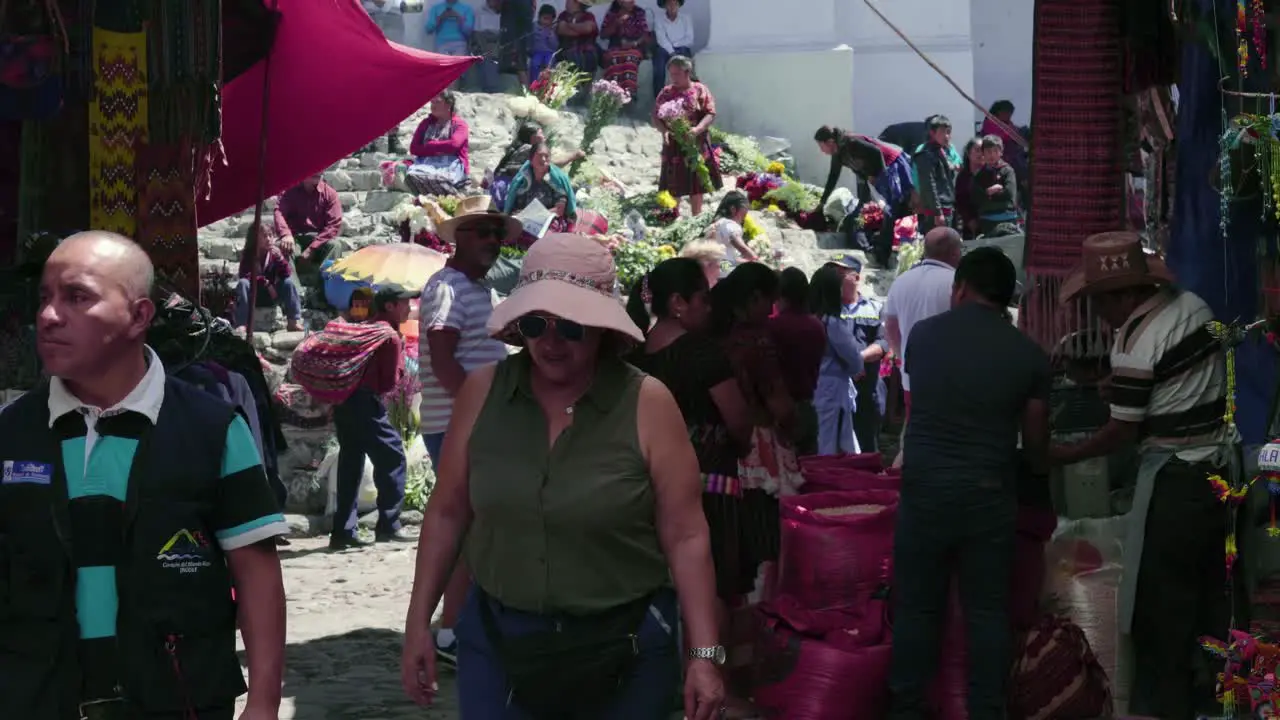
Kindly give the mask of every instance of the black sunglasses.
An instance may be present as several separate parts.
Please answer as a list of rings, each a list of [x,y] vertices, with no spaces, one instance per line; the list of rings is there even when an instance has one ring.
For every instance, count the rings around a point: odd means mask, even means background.
[[[540,338],[549,330],[553,331],[561,338],[570,342],[579,342],[583,340],[586,330],[584,326],[575,322],[559,318],[552,318],[536,315],[525,315],[517,320],[517,328],[521,336],[531,340]]]

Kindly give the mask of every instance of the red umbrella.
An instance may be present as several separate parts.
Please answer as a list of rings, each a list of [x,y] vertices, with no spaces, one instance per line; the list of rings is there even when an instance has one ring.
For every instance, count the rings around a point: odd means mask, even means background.
[[[248,208],[258,202],[260,161],[263,128],[264,76],[269,72],[269,93],[267,97],[265,191],[270,197],[358,149],[416,111],[462,75],[478,58],[443,56],[388,42],[357,0],[263,0],[280,14],[270,55],[233,79],[223,90],[222,140],[227,162],[213,167],[210,196],[199,199],[197,218],[203,226]]]

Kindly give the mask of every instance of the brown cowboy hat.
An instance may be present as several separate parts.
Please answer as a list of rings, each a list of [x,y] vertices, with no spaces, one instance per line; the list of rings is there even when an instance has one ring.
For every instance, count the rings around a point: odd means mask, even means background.
[[[1082,245],[1080,265],[1067,276],[1060,290],[1059,301],[1066,304],[1080,296],[1135,287],[1168,285],[1173,283],[1173,276],[1162,259],[1145,251],[1140,236],[1133,232],[1115,231],[1089,236]]]
[[[463,198],[459,201],[455,216],[437,225],[437,235],[448,244],[456,244],[456,231],[461,225],[481,219],[488,219],[505,225],[505,241],[512,241],[519,237],[523,231],[523,226],[520,221],[499,211],[492,209],[492,201],[489,195],[478,195]]]

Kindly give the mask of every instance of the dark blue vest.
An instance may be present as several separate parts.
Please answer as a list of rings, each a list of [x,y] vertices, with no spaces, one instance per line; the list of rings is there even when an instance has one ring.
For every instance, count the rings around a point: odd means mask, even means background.
[[[74,538],[58,429],[49,429],[47,383],[0,411],[0,462],[5,462],[5,475],[0,485],[0,718],[31,720],[78,720],[84,692],[100,697],[100,691],[86,689],[90,678],[113,677],[119,695],[149,713],[177,713],[229,705],[246,690],[236,653],[236,618],[229,573],[212,526],[227,430],[235,412],[231,406],[182,381],[169,378],[157,424],[143,434],[135,454],[123,513],[125,558],[115,567],[119,605],[112,667],[89,667],[106,662],[95,653],[84,653],[76,617],[74,548],[93,539]],[[183,531],[197,540],[177,564],[165,546]]]

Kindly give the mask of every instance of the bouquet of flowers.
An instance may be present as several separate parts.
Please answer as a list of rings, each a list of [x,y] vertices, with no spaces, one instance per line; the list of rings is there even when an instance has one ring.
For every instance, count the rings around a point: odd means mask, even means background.
[[[662,103],[657,112],[658,117],[665,125],[677,147],[685,159],[687,165],[696,175],[705,192],[714,192],[709,170],[698,146],[698,142],[688,118],[689,109],[683,98]]]
[[[508,99],[509,108],[516,119],[527,119],[541,126],[549,142],[552,143],[552,129],[561,121],[558,111],[546,105],[536,95],[523,95]]]
[[[782,187],[786,182],[784,178],[778,175],[760,172],[751,172],[739,176],[736,183],[738,189],[743,191],[756,209],[764,207],[766,195],[772,191]]]
[[[542,71],[539,76],[530,86],[526,93],[536,98],[540,103],[553,110],[561,110],[578,92],[580,87],[591,81],[591,75],[580,71],[572,62],[562,61],[549,68]]]
[[[878,231],[884,221],[885,216],[883,207],[877,202],[866,202],[859,211],[859,219],[862,229],[868,232]]]
[[[584,156],[590,154],[593,144],[599,137],[603,128],[614,121],[622,107],[631,102],[631,95],[615,81],[601,79],[592,84],[592,94],[584,127],[583,136],[580,148]],[[569,175],[577,177],[585,158],[574,161]]]
[[[418,344],[413,342],[405,343],[403,362],[406,367],[398,386],[383,397],[391,424],[400,432],[406,445],[410,444],[419,431],[421,420],[418,395],[423,391],[419,379],[419,367]]]

